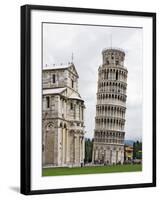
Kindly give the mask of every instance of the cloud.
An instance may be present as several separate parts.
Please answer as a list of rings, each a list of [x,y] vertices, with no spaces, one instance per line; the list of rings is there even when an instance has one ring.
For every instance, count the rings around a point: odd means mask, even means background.
[[[54,64],[67,63],[71,61],[72,51],[74,54],[74,63],[76,67],[79,74],[79,91],[82,97],[85,101],[86,108],[85,115],[86,137],[93,137],[95,123],[96,107],[96,98],[98,75],[98,68],[102,63],[102,53],[103,48],[107,48],[111,46],[121,48],[125,50],[126,54],[125,61],[125,65],[128,70],[127,102],[126,123],[125,129],[126,131],[126,139],[133,138],[131,139],[141,138],[142,134],[142,33],[142,29],[131,28],[109,27],[86,26],[76,25],[48,24],[44,24],[43,31],[43,64]],[[110,40],[112,35],[112,41]]]

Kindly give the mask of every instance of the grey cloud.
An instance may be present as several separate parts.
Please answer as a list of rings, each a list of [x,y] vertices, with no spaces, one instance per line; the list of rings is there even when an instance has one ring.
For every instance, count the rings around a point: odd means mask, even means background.
[[[96,99],[97,86],[98,74],[98,68],[102,61],[102,57],[101,53],[103,48],[111,47],[111,34],[112,36],[112,46],[124,49],[126,51],[125,66],[127,66],[128,72],[127,104],[126,123],[126,138],[128,139],[141,138],[142,134],[142,33],[142,29],[106,27],[84,26],[70,25],[48,24],[44,25],[43,32],[44,37],[43,38],[43,64],[54,64],[66,63],[72,60],[71,59],[72,51],[74,54],[74,63],[76,67],[79,74],[79,90],[82,97],[85,101],[86,107],[85,114],[86,136],[89,137],[93,137]]]

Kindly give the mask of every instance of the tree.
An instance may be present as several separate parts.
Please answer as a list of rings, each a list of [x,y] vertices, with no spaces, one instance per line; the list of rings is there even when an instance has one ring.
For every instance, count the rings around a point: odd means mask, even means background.
[[[84,158],[85,163],[93,162],[92,161],[92,152],[93,144],[93,140],[89,139],[91,138],[86,138],[85,141],[85,160]]]
[[[142,142],[137,141],[133,143],[133,159],[142,159]]]

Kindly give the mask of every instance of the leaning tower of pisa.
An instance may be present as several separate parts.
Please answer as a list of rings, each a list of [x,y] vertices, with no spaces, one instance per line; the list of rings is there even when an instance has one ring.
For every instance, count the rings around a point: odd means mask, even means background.
[[[124,142],[125,134],[124,127],[125,123],[126,101],[127,75],[128,71],[124,66],[124,62],[125,54],[123,50],[110,48],[102,50],[102,58],[103,60],[101,65],[98,70],[98,79],[97,100],[96,111],[95,124],[94,137],[93,148],[93,152],[92,159],[93,163],[115,164],[119,163],[123,164],[124,160]]]

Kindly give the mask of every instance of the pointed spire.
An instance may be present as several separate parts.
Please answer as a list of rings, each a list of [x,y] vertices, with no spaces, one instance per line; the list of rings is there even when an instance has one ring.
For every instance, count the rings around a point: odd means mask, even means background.
[[[74,55],[72,51],[71,62],[72,63],[73,63],[74,57]]]

